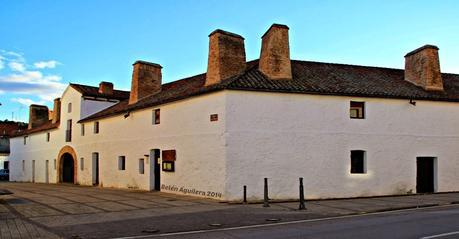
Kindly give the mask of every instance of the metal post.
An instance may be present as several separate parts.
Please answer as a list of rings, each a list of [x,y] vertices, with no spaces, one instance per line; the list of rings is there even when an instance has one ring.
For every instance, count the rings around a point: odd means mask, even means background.
[[[299,197],[300,199],[299,210],[304,210],[307,208],[305,207],[304,192],[303,179],[301,176],[299,179],[300,184],[299,187]]]
[[[264,178],[264,202],[263,207],[270,207],[269,205],[268,190],[268,178]]]
[[[243,203],[247,203],[247,187],[245,184],[243,187]]]

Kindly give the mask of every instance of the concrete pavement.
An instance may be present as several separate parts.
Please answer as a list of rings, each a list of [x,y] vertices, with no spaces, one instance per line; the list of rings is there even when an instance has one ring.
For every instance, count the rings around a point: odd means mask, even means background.
[[[285,222],[289,221],[361,214],[373,212],[459,203],[459,193],[402,196],[333,200],[310,201],[306,203],[307,210],[298,212],[298,202],[274,203],[268,208],[263,208],[261,204],[236,204],[220,203],[215,201],[162,193],[100,188],[58,184],[58,185],[0,182],[0,188],[9,190],[15,194],[1,197],[0,212],[0,226],[1,238],[109,238],[127,236],[150,235],[162,233],[212,229],[271,223],[275,221]]]

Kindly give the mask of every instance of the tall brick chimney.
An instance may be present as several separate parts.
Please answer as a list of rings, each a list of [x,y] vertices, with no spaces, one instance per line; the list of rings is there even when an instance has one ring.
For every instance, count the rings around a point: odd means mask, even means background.
[[[262,45],[259,63],[259,70],[269,78],[273,80],[285,80],[292,79],[292,75],[291,66],[289,44],[288,26],[279,24],[273,24],[268,30],[262,37]]]
[[[239,35],[218,29],[209,34],[209,46],[208,65],[205,86],[216,84],[223,80],[242,73],[246,70],[246,59],[244,42],[244,38]]]
[[[101,94],[110,95],[114,94],[113,93],[113,83],[109,82],[106,82],[102,81],[101,83],[100,81],[99,88],[98,92]]]
[[[30,129],[38,127],[45,124],[49,121],[49,111],[47,106],[31,104],[29,108],[29,123],[28,128]]]
[[[53,109],[52,113],[53,111],[52,123],[56,123],[60,121],[61,106],[61,102],[60,98],[56,98],[55,100],[54,98],[54,104]]]
[[[155,94],[161,91],[162,77],[161,71],[162,67],[158,64],[142,61],[136,61],[133,65],[133,69],[131,89],[129,101],[129,104],[134,104],[139,100],[149,95]]]
[[[412,51],[405,55],[405,80],[416,85],[421,87],[428,91],[443,91],[443,84],[441,75],[439,59],[438,52],[439,48],[437,46],[429,45],[424,46]]]

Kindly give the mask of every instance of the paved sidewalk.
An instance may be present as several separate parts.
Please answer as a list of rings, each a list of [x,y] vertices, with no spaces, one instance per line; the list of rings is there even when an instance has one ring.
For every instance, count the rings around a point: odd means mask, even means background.
[[[271,203],[269,208],[264,208],[262,204],[234,204],[220,203],[215,201],[175,195],[165,193],[110,189],[69,185],[56,185],[21,183],[6,183],[0,183],[0,189],[8,189],[15,194],[0,197],[0,238],[108,238],[196,230],[201,230],[259,224],[296,220],[312,219],[411,208],[453,204],[459,203],[459,193],[452,193],[351,199],[307,201],[306,206],[307,210],[298,211],[299,202]]]

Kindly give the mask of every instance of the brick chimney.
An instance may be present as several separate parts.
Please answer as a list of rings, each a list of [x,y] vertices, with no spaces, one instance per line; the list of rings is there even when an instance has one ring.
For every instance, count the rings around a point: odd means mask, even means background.
[[[275,80],[288,80],[292,79],[292,75],[291,66],[289,44],[288,26],[279,24],[273,24],[268,30],[262,37],[262,45],[259,63],[259,70],[270,79]]]
[[[53,110],[52,123],[56,123],[60,121],[61,106],[61,102],[60,98],[56,98],[55,100],[54,98],[54,105]]]
[[[412,51],[405,55],[405,80],[416,85],[421,87],[427,91],[443,91],[443,84],[440,70],[440,66],[438,52],[439,48],[437,46],[429,45],[424,46]]]
[[[30,129],[38,127],[45,124],[49,121],[49,111],[47,106],[32,104],[34,105],[30,105],[29,110],[29,123],[28,128]]]
[[[246,57],[245,52],[244,39],[242,36],[218,29],[209,34],[209,46],[208,65],[205,84],[206,86],[220,83],[221,81],[240,74],[244,72],[246,68]]]
[[[98,92],[101,94],[110,95],[114,94],[113,93],[113,83],[109,82],[106,82],[102,81],[101,83],[100,81],[99,88]]]
[[[139,100],[149,95],[155,94],[161,91],[162,77],[161,71],[162,67],[158,64],[142,61],[136,61],[133,65],[133,69],[131,89],[129,101],[129,104],[134,104]]]

